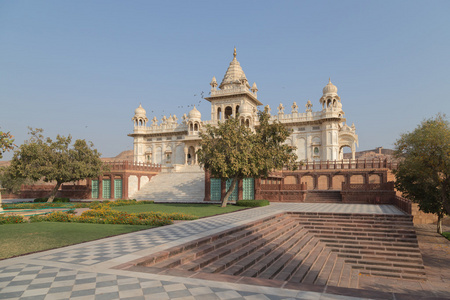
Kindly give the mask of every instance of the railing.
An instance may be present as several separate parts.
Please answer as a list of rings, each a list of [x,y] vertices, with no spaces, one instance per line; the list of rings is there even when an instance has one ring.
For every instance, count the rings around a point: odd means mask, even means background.
[[[378,168],[397,169],[398,163],[394,161],[389,160],[380,158],[380,159],[365,160],[355,159],[356,160],[349,159],[330,161],[305,161],[298,165],[298,170],[319,170],[342,169],[374,169]]]
[[[280,190],[285,191],[289,190],[293,191],[298,190],[306,190],[306,183],[298,184],[284,184],[278,183],[280,184],[261,184],[260,189],[263,191],[271,191]]]
[[[392,204],[395,205],[395,206],[408,214],[411,214],[412,212],[412,201],[409,201],[411,200],[399,196],[395,196],[395,197]]]
[[[161,172],[161,165],[159,164],[145,163],[136,162],[124,161],[109,161],[103,163],[107,166],[108,166],[111,171],[136,170],[134,171],[146,171]]]
[[[388,191],[394,191],[394,183],[392,182],[380,183],[372,184],[374,183],[356,184],[352,184],[343,182],[342,185],[342,191],[351,190],[370,191],[374,190],[379,191],[377,190]]]

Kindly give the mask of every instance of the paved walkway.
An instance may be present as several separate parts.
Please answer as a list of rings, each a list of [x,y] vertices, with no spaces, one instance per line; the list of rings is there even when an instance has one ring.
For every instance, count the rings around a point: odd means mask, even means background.
[[[284,211],[299,211],[322,212],[388,214],[404,214],[393,206],[388,205],[332,204],[301,203],[297,204],[274,203],[269,206],[182,223],[142,231],[48,251],[0,261],[0,299],[194,299],[198,300],[205,299],[280,299],[370,299],[335,295],[324,292],[302,291],[228,283],[206,280],[150,274],[114,269],[114,267],[125,263],[186,242],[231,228]]]

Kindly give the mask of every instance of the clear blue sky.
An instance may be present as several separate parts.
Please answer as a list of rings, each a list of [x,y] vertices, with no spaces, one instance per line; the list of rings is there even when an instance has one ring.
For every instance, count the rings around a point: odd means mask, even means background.
[[[48,136],[55,137],[58,133],[92,141],[104,157],[114,156],[125,150],[132,149],[133,141],[127,134],[133,130],[131,118],[140,102],[147,111],[147,117],[176,114],[179,119],[191,109],[186,106],[197,104],[204,120],[210,120],[210,105],[200,98],[200,92],[209,92],[212,75],[220,82],[232,58],[233,46],[237,48],[237,57],[250,83],[256,82],[259,88],[258,99],[275,109],[281,101],[289,110],[294,100],[302,110],[308,99],[312,101],[314,110],[319,110],[319,100],[329,77],[337,87],[349,125],[354,122],[359,136],[359,151],[382,146],[390,149],[400,134],[412,130],[423,120],[440,112],[450,114],[450,20],[450,1],[163,1],[0,1],[0,129],[14,133],[18,145],[28,138],[28,127],[43,128]],[[6,154],[4,160],[10,159],[12,154]]]

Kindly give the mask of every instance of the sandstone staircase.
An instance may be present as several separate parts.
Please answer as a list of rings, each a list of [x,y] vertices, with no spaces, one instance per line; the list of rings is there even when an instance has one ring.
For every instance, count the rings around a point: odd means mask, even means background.
[[[422,281],[426,279],[423,263],[412,221],[412,216],[326,213],[288,213],[275,216],[191,242],[151,255],[131,268],[137,271],[157,273],[170,275],[219,280],[233,282],[230,276],[236,277],[236,281],[252,284],[272,286],[284,286],[300,284],[327,285],[357,289],[359,276],[365,276],[391,278],[395,280],[413,280]]]
[[[137,200],[152,200],[156,202],[184,202],[188,203],[203,202],[205,194],[205,172],[197,166],[185,166],[176,172],[168,173],[161,173],[152,177],[150,181],[131,197]]]
[[[342,203],[342,199],[340,191],[317,190],[309,190],[306,195],[305,202],[324,203]]]

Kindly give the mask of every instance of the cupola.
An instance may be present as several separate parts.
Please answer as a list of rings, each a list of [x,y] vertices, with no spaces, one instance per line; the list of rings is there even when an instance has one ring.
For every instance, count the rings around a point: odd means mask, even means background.
[[[190,120],[195,119],[199,119],[200,121],[201,117],[201,114],[194,105],[194,108],[189,112],[188,117]]]
[[[135,117],[144,117],[145,119],[146,115],[146,111],[141,105],[141,103],[138,108],[135,109]]]
[[[329,81],[328,83],[323,89],[323,94],[324,96],[333,95],[337,95],[337,87],[331,83],[331,79],[329,77]]]

